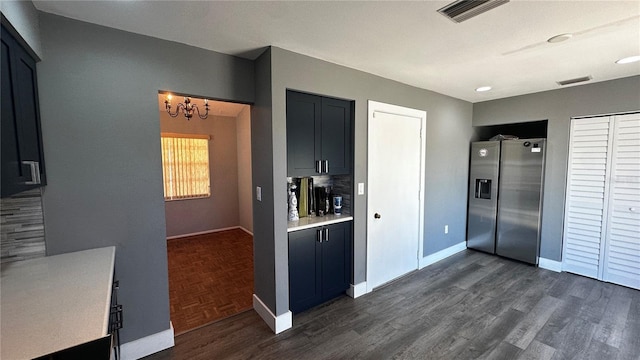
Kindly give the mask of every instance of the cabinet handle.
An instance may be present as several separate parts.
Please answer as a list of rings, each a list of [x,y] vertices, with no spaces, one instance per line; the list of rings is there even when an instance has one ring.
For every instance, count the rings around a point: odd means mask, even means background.
[[[323,241],[328,242],[329,240],[329,229],[327,228],[323,230],[325,231],[325,240]]]
[[[316,159],[315,165],[315,169],[316,173],[320,173],[322,172],[321,165],[321,161],[317,160]]]
[[[39,166],[39,162],[35,161],[22,161],[22,164],[25,165],[30,166],[31,177],[31,181],[27,181],[26,180],[25,185],[37,185],[41,183],[40,170]]]
[[[317,232],[317,241],[320,243],[322,243],[323,239],[322,241],[322,234],[323,230],[322,229],[318,229]]]
[[[324,160],[323,162],[323,166],[324,170],[323,171],[324,173],[328,173],[329,171],[329,162],[328,160]]]

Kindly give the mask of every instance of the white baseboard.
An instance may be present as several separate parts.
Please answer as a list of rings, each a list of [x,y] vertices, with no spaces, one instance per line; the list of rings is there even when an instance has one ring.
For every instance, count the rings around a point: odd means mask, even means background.
[[[292,327],[292,313],[289,311],[279,316],[275,316],[267,306],[258,298],[256,294],[253,294],[253,308],[261,317],[267,324],[276,335]]]
[[[457,244],[444,249],[433,254],[427,256],[420,259],[419,269],[421,269],[437,262],[457,253],[466,250],[466,240]]]
[[[229,227],[210,230],[185,234],[177,235],[168,237],[165,239],[169,240],[186,237],[201,235],[225,231],[229,230],[240,229],[252,235],[254,235],[252,233],[240,226],[232,226],[234,227]]]
[[[540,257],[539,259],[538,266],[541,268],[556,272],[561,272],[562,270],[562,262]]]
[[[351,284],[350,285],[349,289],[347,289],[347,295],[353,298],[357,298],[367,293],[367,290],[366,281],[364,281],[360,283],[355,285]]]
[[[121,349],[120,358],[123,360],[136,360],[174,346],[174,330],[172,325],[170,322],[170,328],[166,330],[129,342],[122,344]]]
[[[252,232],[245,228],[241,226],[238,226],[238,228],[242,230],[248,234],[252,236],[253,236],[253,232]]]

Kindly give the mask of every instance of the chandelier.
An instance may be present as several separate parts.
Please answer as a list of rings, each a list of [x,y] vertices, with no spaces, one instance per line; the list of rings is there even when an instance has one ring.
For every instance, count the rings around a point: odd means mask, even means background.
[[[167,113],[172,117],[176,117],[182,111],[185,117],[189,120],[193,117],[194,113],[197,113],[198,117],[205,120],[208,116],[209,109],[208,100],[204,98],[204,103],[205,111],[202,115],[197,105],[192,103],[190,97],[185,97],[183,102],[178,104],[176,107],[175,113],[171,113],[171,102],[172,96],[168,94],[164,102]]]

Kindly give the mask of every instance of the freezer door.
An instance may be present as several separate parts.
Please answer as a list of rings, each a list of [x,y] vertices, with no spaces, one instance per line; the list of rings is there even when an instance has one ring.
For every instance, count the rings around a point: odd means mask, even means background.
[[[490,253],[495,253],[495,238],[498,186],[498,176],[500,153],[500,142],[495,141],[472,142],[470,158],[470,170],[468,200],[467,247]]]
[[[502,141],[499,194],[496,253],[499,255],[533,264],[538,264],[542,200],[542,190],[546,143],[544,139],[520,139]]]

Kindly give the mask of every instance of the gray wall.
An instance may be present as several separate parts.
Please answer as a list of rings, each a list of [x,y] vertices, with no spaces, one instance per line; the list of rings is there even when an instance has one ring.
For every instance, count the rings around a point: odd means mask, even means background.
[[[236,119],[237,135],[237,153],[238,175],[237,184],[238,182],[238,219],[239,225],[250,232],[253,232],[252,194],[251,149],[251,112],[248,106],[239,113]]]
[[[251,103],[254,96],[253,62],[180,44],[41,13],[40,22],[44,60],[38,64],[39,90],[44,144],[48,182],[43,195],[47,249],[48,255],[112,245],[116,246],[116,271],[121,283],[120,300],[124,307],[125,325],[121,333],[123,343],[169,329],[169,315],[165,220],[162,184],[157,95],[162,90]]]
[[[167,236],[169,237],[238,226],[239,222],[238,181],[237,138],[236,117],[210,116],[205,120],[194,118],[188,121],[184,116],[180,115],[174,119],[165,112],[160,112],[160,127],[162,132],[168,132],[188,134],[203,134],[212,136],[209,146],[211,196],[207,198],[166,201],[165,206]]]
[[[572,117],[640,110],[640,76],[627,78],[520,96],[473,104],[473,126],[479,126],[543,120],[548,119],[548,134],[544,188],[542,230],[540,256],[548,259],[561,261],[565,193],[567,169],[570,119]]]
[[[31,1],[8,1],[4,0],[0,2],[0,10],[7,19],[38,58],[42,59],[43,55],[39,25],[39,13]]]
[[[270,60],[265,58],[270,54],[264,54],[258,63],[257,78],[265,77],[256,84],[256,100],[265,97],[264,112],[254,112],[252,119],[254,134],[254,181],[257,185],[271,181],[275,186],[269,196],[268,210],[263,213],[254,210],[256,229],[256,246],[260,235],[260,240],[269,251],[275,255],[275,264],[267,266],[269,253],[260,254],[256,251],[256,265],[264,266],[263,271],[256,270],[256,285],[267,281],[274,283],[267,304],[277,316],[288,311],[288,289],[286,197],[286,124],[285,97],[286,89],[292,89],[348,99],[356,100],[355,117],[355,158],[354,183],[366,182],[367,166],[367,100],[374,100],[423,110],[427,110],[427,140],[424,256],[428,255],[456,244],[465,240],[466,216],[466,201],[469,141],[472,134],[472,107],[470,103],[302,55],[272,47]],[[364,196],[356,196],[353,203],[355,248],[354,283],[360,283],[366,279],[366,200]],[[265,151],[258,150],[255,136],[258,122],[265,134],[260,144]],[[255,175],[258,164],[273,164],[272,168],[265,167],[259,176]],[[270,223],[263,233],[257,224],[263,221]],[[446,236],[443,231],[445,223],[449,225],[451,231]],[[271,75],[271,87],[266,86],[268,73]],[[276,307],[272,307],[274,301],[270,296],[275,296]],[[283,199],[274,203],[272,199]]]
[[[253,189],[254,195],[257,187],[262,187],[262,198],[260,202],[253,195],[254,271],[254,293],[259,297],[261,301],[275,313],[276,303],[275,263],[276,259],[274,247],[274,196],[273,165],[274,161],[273,150],[272,109],[272,94],[271,90],[272,74],[271,50],[269,47],[255,62],[255,100],[251,115],[251,141]]]

